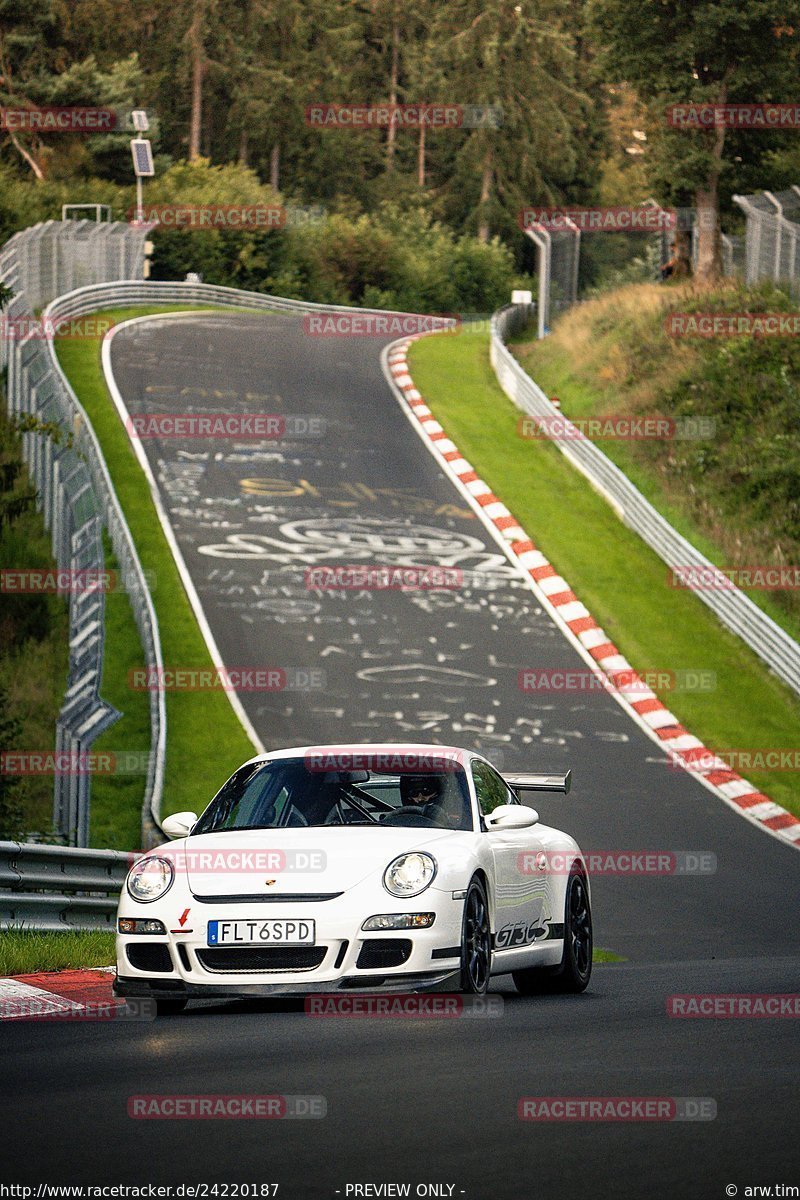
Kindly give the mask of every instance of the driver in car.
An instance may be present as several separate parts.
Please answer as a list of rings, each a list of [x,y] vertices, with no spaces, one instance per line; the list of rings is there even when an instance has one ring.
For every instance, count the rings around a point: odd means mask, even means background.
[[[463,806],[458,798],[447,794],[442,777],[434,775],[419,776],[409,775],[400,777],[400,793],[403,806],[418,809],[421,815],[437,825],[443,827],[462,828]]]
[[[400,783],[400,793],[403,806],[424,807],[437,801],[442,793],[441,780],[433,776],[401,776]]]

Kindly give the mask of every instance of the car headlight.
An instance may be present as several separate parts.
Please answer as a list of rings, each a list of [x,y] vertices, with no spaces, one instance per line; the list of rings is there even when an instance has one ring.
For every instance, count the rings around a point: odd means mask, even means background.
[[[399,856],[390,863],[383,876],[383,885],[392,896],[407,897],[418,895],[430,885],[436,875],[437,865],[432,856],[426,853],[415,852]]]
[[[131,897],[142,903],[152,902],[160,898],[169,890],[174,880],[174,870],[172,862],[168,859],[156,856],[142,858],[131,870],[127,879],[127,889]]]

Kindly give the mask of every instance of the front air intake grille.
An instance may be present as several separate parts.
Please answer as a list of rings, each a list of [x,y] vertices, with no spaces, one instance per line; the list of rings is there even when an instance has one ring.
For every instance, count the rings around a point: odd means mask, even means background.
[[[135,969],[148,972],[161,973],[173,971],[173,966],[167,945],[158,943],[139,943],[126,946],[126,953],[129,961]]]
[[[270,972],[309,971],[319,966],[325,958],[327,947],[222,947],[197,949],[197,958],[206,970],[217,973]]]
[[[241,893],[235,894],[208,895],[193,893],[194,897],[198,902],[210,905],[221,904],[253,904],[270,903],[274,904],[287,903],[305,903],[324,902],[336,899],[343,895],[343,891],[328,893],[321,893],[245,894]]]
[[[399,966],[406,962],[410,956],[412,949],[412,943],[410,939],[370,939],[363,943],[356,965],[358,969],[377,970]]]

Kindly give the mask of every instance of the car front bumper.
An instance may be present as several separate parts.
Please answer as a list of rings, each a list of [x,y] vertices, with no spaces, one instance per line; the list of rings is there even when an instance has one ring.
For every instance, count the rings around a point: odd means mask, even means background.
[[[113,989],[118,996],[169,998],[251,997],[376,990],[401,992],[440,989],[448,983],[457,987],[463,908],[463,899],[430,890],[414,904],[392,903],[384,893],[370,910],[354,916],[352,903],[345,897],[323,903],[297,905],[265,904],[255,912],[252,904],[200,903],[192,896],[185,930],[178,928],[175,918],[165,920],[167,934],[116,935],[117,977]],[[258,918],[299,918],[315,920],[315,961],[312,966],[281,963],[264,967],[260,960],[261,945],[225,946],[221,955],[208,945],[207,929],[209,920],[243,921]],[[374,914],[395,911],[435,911],[435,921],[431,928],[370,932],[360,929],[365,919]],[[125,897],[120,905],[119,917],[152,917],[164,920],[161,903],[142,906]],[[395,965],[386,965],[386,955],[375,951],[375,943],[390,949],[403,942],[408,952]],[[237,969],[237,960],[248,959],[247,969]],[[144,960],[135,948],[148,947]],[[155,971],[151,960],[161,962]]]
[[[117,975],[113,985],[114,994],[121,997],[164,999],[226,999],[293,996],[374,991],[400,993],[458,990],[459,970],[448,971],[418,975],[396,972],[381,978],[371,977],[368,982],[352,977],[330,982],[293,981],[228,984],[178,982],[165,976],[129,978]]]

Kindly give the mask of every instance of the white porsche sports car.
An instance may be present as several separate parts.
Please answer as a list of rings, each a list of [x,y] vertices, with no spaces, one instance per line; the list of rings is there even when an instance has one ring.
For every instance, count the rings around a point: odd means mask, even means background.
[[[230,777],[200,817],[187,811],[164,819],[163,830],[173,841],[139,858],[127,877],[118,908],[116,995],[155,998],[159,1012],[179,1011],[190,998],[243,997],[373,989],[384,991],[456,990],[480,994],[488,989],[491,977],[511,973],[520,992],[585,990],[592,970],[592,931],[589,880],[579,846],[570,836],[540,823],[536,812],[520,800],[531,791],[569,791],[570,775],[500,775],[484,757],[469,750],[425,745],[349,745],[285,749],[249,760]]]

